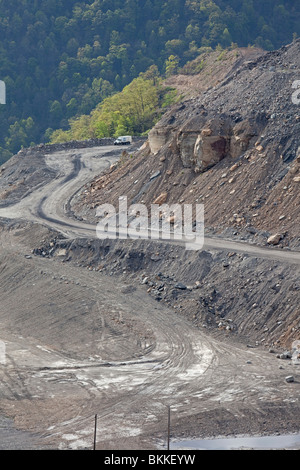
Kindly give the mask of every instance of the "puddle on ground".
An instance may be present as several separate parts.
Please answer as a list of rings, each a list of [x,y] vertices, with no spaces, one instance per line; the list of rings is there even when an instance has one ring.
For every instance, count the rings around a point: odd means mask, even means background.
[[[300,434],[294,434],[290,435],[267,436],[255,437],[240,437],[226,438],[208,439],[198,440],[198,439],[173,442],[171,444],[171,450],[179,449],[183,450],[187,449],[204,450],[232,450],[237,449],[270,450],[275,449],[300,448]]]

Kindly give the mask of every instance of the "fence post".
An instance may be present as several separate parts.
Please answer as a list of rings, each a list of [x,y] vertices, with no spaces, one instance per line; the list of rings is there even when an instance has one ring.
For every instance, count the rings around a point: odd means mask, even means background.
[[[170,406],[168,406],[168,436],[167,449],[169,452],[170,448]]]
[[[97,413],[95,416],[95,420],[94,435],[94,445],[93,449],[95,452],[96,448],[96,444],[97,430]]]

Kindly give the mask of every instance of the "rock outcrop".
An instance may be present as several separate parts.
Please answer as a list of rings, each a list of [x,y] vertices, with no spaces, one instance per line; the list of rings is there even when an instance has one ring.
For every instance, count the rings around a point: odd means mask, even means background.
[[[166,144],[173,148],[181,160],[184,168],[193,168],[196,172],[205,170],[213,166],[227,156],[233,159],[239,158],[245,151],[254,146],[266,123],[266,119],[264,119],[260,116],[253,119],[242,119],[236,123],[230,116],[222,115],[211,119],[207,119],[207,115],[204,111],[202,114],[187,120],[182,127],[178,128],[169,126],[164,126],[163,123],[159,123],[149,132],[149,143],[152,154],[156,154],[163,149]]]
[[[277,154],[287,163],[295,159],[299,143],[299,134],[295,133],[295,126],[299,128],[300,120],[300,112],[296,105],[292,103],[292,83],[297,77],[296,71],[297,55],[299,55],[300,41],[295,41],[292,45],[283,47],[281,50],[262,55],[258,59],[245,63],[220,84],[205,91],[196,98],[188,100],[165,115],[162,119],[149,133],[149,144],[152,153],[164,152],[165,145],[171,145],[185,168],[192,168],[199,172],[204,171],[218,163],[226,157],[236,160],[247,151],[253,149],[262,153],[266,147],[275,149]]]
[[[202,88],[198,95],[193,91],[192,97],[185,99],[172,107],[149,133],[147,143],[136,155],[109,174],[101,175],[101,185],[105,185],[105,191],[95,190],[99,185],[93,182],[83,195],[81,200],[77,199],[75,209],[86,216],[99,204],[109,202],[115,204],[118,196],[125,194],[135,203],[143,203],[149,206],[163,193],[168,193],[167,203],[201,203],[205,205],[206,226],[218,233],[229,231],[244,238],[250,235],[256,238],[261,235],[265,244],[272,234],[285,234],[279,241],[280,246],[290,245],[299,246],[300,205],[300,106],[294,103],[292,97],[294,91],[293,84],[300,76],[300,39],[291,44],[247,62],[240,62],[223,75],[223,80],[215,85],[213,80],[210,88]],[[207,80],[207,70],[202,71]],[[158,176],[152,179],[154,171]]]

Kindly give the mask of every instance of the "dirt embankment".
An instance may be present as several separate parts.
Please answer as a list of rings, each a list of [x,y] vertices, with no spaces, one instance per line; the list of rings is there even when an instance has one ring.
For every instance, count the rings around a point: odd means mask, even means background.
[[[108,202],[117,206],[119,196],[126,195],[129,203],[144,203],[149,207],[163,194],[165,203],[202,203],[205,207],[206,227],[217,233],[227,232],[234,236],[245,237],[251,233],[255,240],[265,243],[270,235],[279,233],[282,245],[299,246],[300,144],[300,108],[292,101],[293,83],[300,77],[300,40],[273,53],[265,54],[227,69],[227,77],[215,86],[202,90],[197,96],[184,100],[169,111],[150,132],[148,143],[134,155],[124,155],[123,162],[93,180],[73,203],[76,215],[95,219],[95,210],[98,205]],[[199,77],[206,73],[204,68]]]
[[[83,141],[72,141],[64,143],[54,144],[41,144],[36,146],[21,150],[8,161],[0,167],[0,207],[7,207],[18,202],[23,199],[34,191],[38,190],[41,186],[45,186],[55,178],[61,176],[59,165],[52,167],[48,165],[46,161],[49,156],[59,152],[61,160],[66,152],[71,153],[83,149],[103,148],[107,146],[112,146],[114,142],[114,138],[103,138],[101,139],[91,139]],[[131,147],[133,151],[140,147],[144,141],[144,138],[134,137]],[[116,145],[115,150],[116,153],[121,152],[120,148]]]
[[[207,250],[197,251],[188,251],[183,247],[142,240],[76,240],[55,239],[35,248],[33,254],[45,257],[59,257],[63,263],[74,263],[80,268],[116,277],[121,282],[126,280],[134,285],[142,285],[146,293],[156,300],[158,305],[163,304],[175,310],[185,317],[197,328],[207,328],[211,333],[225,335],[229,339],[239,340],[279,350],[292,348],[292,342],[300,338],[299,308],[300,276],[299,266],[265,259],[235,252]]]
[[[183,95],[185,99],[198,97],[201,93],[212,87],[216,86],[232,74],[244,63],[255,60],[260,56],[264,55],[266,52],[261,49],[252,47],[238,48],[231,50],[219,50],[202,54],[194,60],[186,64],[179,73],[168,78],[164,82],[165,86],[169,86],[175,88],[179,95]]]
[[[86,446],[83,436],[89,435],[91,418],[96,408],[101,410],[105,432],[102,444],[115,448],[119,445],[150,447],[161,435],[161,414],[171,399],[178,410],[173,423],[173,435],[180,436],[267,432],[295,431],[299,422],[299,366],[290,361],[293,342],[300,339],[299,308],[299,264],[250,255],[244,252],[217,248],[191,252],[175,244],[141,240],[68,239],[38,222],[1,219],[0,230],[1,244],[0,275],[3,291],[1,303],[1,337],[7,344],[7,367],[1,368],[1,412],[14,418],[17,427],[45,436],[52,447]],[[299,129],[298,110],[290,101],[291,82],[297,74],[300,41],[248,63],[237,64],[220,84],[178,105],[167,114],[152,132],[148,142],[135,152],[125,150],[119,162],[97,177],[73,197],[65,189],[61,211],[70,209],[65,216],[97,221],[95,210],[100,203],[117,204],[120,196],[128,196],[128,203],[143,202],[148,206],[160,196],[166,202],[205,203],[207,233],[245,238],[264,244],[274,230],[281,235],[278,242],[282,247],[299,246]],[[26,151],[10,160],[2,171],[0,182],[3,206],[11,205],[26,195],[56,177],[57,173],[46,162],[47,148]],[[293,384],[285,380],[288,372],[296,375]]]
[[[291,364],[292,342],[299,337],[299,268],[289,264],[276,263],[237,253],[208,250],[200,252],[188,251],[181,247],[141,240],[130,241],[85,239],[70,240],[38,223],[2,220],[0,234],[3,247],[0,258],[0,275],[3,292],[1,306],[1,338],[7,340],[7,367],[0,372],[6,374],[1,387],[1,413],[14,418],[17,429],[35,432],[35,437],[14,432],[17,447],[89,448],[94,409],[101,410],[103,431],[99,448],[152,448],[165,438],[161,422],[166,396],[169,401],[169,383],[175,384],[172,394],[174,408],[178,407],[172,418],[172,436],[178,437],[287,432],[296,431],[299,420],[298,394],[299,366]],[[195,353],[207,342],[211,346],[215,360],[208,368],[206,361],[211,355]],[[294,384],[287,383],[284,378],[293,374]],[[11,434],[9,424],[5,431]],[[141,433],[130,435],[131,430]]]

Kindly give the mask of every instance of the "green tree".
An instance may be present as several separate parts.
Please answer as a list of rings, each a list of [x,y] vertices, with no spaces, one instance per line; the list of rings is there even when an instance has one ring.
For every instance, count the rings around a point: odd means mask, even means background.
[[[29,146],[32,144],[35,137],[35,125],[33,120],[30,116],[29,118],[17,121],[9,127],[8,137],[6,139],[6,147],[9,152],[13,154],[17,152],[20,148]]]
[[[233,43],[231,35],[228,30],[228,28],[225,28],[223,32],[221,37],[221,41],[220,41],[223,47],[228,47]]]
[[[16,141],[21,143],[42,142],[48,129],[54,130],[66,125],[68,119],[90,114],[93,109],[107,97],[120,91],[152,66],[156,66],[160,74],[171,75],[201,52],[201,47],[231,47],[232,43],[242,46],[257,44],[266,49],[274,49],[293,41],[293,34],[300,36],[299,6],[295,0],[137,0],[87,0],[83,3],[72,0],[44,0],[40,1],[17,0],[13,2],[0,1],[0,78],[7,83],[7,104],[1,112],[0,133],[0,146],[9,152],[7,145],[16,148],[11,141],[11,132],[16,132],[19,136]],[[22,133],[28,135],[21,122],[31,115],[34,124],[33,138],[28,140]],[[116,132],[117,113],[105,132]],[[135,128],[134,120],[127,118],[128,122],[124,125]],[[100,87],[95,87],[94,80],[102,80]],[[10,128],[17,122],[20,126],[20,130]]]
[[[178,57],[174,55],[170,55],[166,61],[165,64],[165,73],[166,77],[169,77],[177,72],[179,64],[179,59]]]
[[[51,103],[50,104],[49,110],[50,118],[50,123],[56,124],[54,123],[60,123],[61,120],[63,116],[63,112],[62,107],[59,101],[56,100]]]

